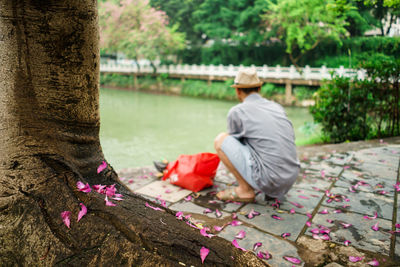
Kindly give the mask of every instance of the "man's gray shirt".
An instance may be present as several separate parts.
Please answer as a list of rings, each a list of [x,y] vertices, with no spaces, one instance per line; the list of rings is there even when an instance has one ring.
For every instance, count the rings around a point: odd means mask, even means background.
[[[253,93],[245,98],[243,102],[231,108],[228,114],[228,133],[239,140],[240,142],[249,147],[251,156],[252,170],[252,178],[261,191],[271,197],[281,197],[289,190],[297,178],[299,172],[300,166],[297,156],[295,142],[295,137],[291,121],[288,119],[284,110],[279,104],[268,100],[255,93]]]

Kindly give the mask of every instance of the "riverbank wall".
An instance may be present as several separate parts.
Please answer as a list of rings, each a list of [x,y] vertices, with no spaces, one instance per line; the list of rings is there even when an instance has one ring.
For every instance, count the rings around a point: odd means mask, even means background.
[[[180,95],[204,98],[216,99],[232,101],[236,101],[235,89],[229,86],[233,84],[233,80],[224,81],[224,82],[219,81],[209,82],[201,80],[175,79],[160,75],[157,77],[147,76],[139,77],[130,75],[116,74],[100,74],[100,85],[103,87],[117,88],[127,90],[141,91],[151,93],[157,93],[175,95]],[[285,95],[285,87],[267,83],[262,86],[260,94],[264,97],[286,106],[291,106],[306,107],[314,104],[312,96],[318,88],[303,86],[298,86],[293,88],[293,96],[289,104],[286,100]]]

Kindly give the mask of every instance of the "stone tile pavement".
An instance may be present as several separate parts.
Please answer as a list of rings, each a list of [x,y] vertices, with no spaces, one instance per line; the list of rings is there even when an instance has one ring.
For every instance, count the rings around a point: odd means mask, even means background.
[[[357,150],[357,146],[352,146],[352,151],[326,152],[316,156],[301,157],[301,172],[295,184],[286,196],[278,200],[264,201],[262,194],[258,194],[255,202],[250,204],[221,202],[215,198],[215,193],[227,187],[235,185],[235,179],[222,165],[218,170],[213,187],[196,193],[176,187],[166,182],[162,182],[157,178],[155,169],[151,167],[122,169],[118,172],[121,180],[134,192],[142,195],[152,201],[159,202],[164,200],[167,206],[176,212],[180,211],[199,227],[209,227],[208,232],[217,235],[230,241],[236,240],[240,247],[251,251],[257,242],[263,243],[255,252],[267,252],[271,257],[266,261],[273,266],[367,266],[374,259],[378,260],[381,266],[400,266],[400,192],[399,177],[400,145],[382,142]],[[302,263],[294,264],[286,260],[285,256],[298,258]],[[350,262],[349,256],[364,257],[358,262]],[[240,231],[245,231],[245,236],[238,236]],[[256,211],[256,217],[248,216]],[[214,226],[222,227],[215,230]]]

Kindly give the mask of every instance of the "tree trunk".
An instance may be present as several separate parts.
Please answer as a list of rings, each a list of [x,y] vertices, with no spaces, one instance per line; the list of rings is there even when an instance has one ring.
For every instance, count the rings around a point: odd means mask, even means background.
[[[145,207],[145,200],[125,190],[118,182],[117,176],[111,167],[97,175],[96,168],[104,159],[99,140],[99,99],[98,95],[99,75],[98,22],[96,0],[0,0],[0,115],[0,261],[3,266],[17,265],[22,266],[40,265],[105,266],[173,266],[182,264],[201,266],[199,252],[202,246],[211,249],[204,264],[215,265],[261,266],[266,264],[256,258],[253,253],[243,253],[221,238],[215,237],[210,239],[200,235],[198,230],[189,227],[182,221],[177,220],[171,210],[157,211]],[[78,180],[91,184],[117,184],[117,188],[125,197],[116,207],[104,206],[104,196],[93,192],[85,193],[76,190],[76,184]],[[72,212],[70,230],[63,224],[60,213],[67,210]],[[76,222],[80,202],[85,204],[89,212],[80,221]]]

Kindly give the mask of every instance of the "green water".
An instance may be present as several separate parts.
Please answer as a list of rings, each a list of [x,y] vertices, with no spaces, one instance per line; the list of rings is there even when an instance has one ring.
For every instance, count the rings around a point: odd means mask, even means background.
[[[219,133],[226,130],[226,116],[228,111],[236,102],[202,99],[178,96],[157,95],[138,92],[104,89],[100,89],[100,108],[101,118],[100,139],[105,157],[115,169],[152,165],[152,161],[162,159],[175,160],[179,154],[193,154],[201,152],[214,152],[213,143],[215,136]],[[296,132],[296,144],[311,138],[300,129],[307,121],[311,122],[312,118],[307,109],[303,108],[284,108],[293,124]]]

